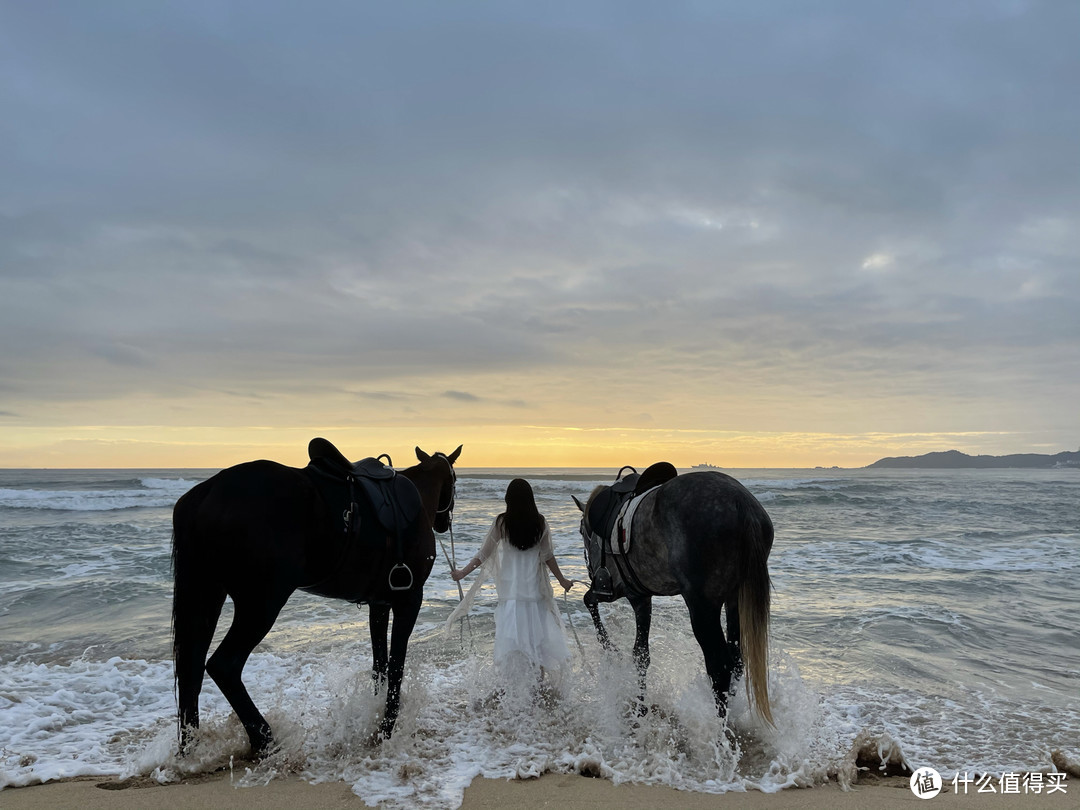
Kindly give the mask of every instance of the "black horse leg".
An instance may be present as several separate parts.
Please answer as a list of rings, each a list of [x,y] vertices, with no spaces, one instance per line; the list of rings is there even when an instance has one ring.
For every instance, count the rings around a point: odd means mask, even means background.
[[[597,637],[603,648],[608,651],[613,651],[616,649],[609,636],[600,616],[598,606],[599,602],[591,588],[585,594],[583,598],[583,602],[591,616],[597,633]]]
[[[209,591],[190,595],[193,599],[197,596],[197,604],[193,601],[185,603],[183,613],[179,612],[174,621],[174,648],[178,701],[178,717],[180,736],[179,750],[182,755],[190,747],[192,730],[199,728],[199,701],[205,669],[207,655],[226,595],[223,589],[219,591]]]
[[[224,639],[207,663],[206,669],[233,708],[248,734],[253,754],[260,756],[266,753],[272,745],[272,733],[268,724],[250,697],[241,679],[242,671],[250,654],[268,633],[290,593],[234,597],[235,610],[232,624]]]
[[[390,615],[390,603],[381,601],[370,603],[370,616],[369,620],[373,659],[372,670],[372,677],[376,695],[381,687],[387,682],[388,661],[388,631]]]
[[[645,703],[646,681],[647,673],[651,660],[649,646],[649,636],[651,627],[652,605],[650,596],[630,596],[628,598],[635,613],[636,625],[636,630],[633,655],[637,669],[639,688],[639,700],[638,715],[644,715],[647,711]]]
[[[713,691],[718,713],[722,719],[726,714],[728,698],[731,688],[732,676],[737,664],[737,655],[733,655],[732,649],[725,638],[721,618],[722,603],[684,594],[684,598],[688,607],[693,631],[703,653],[707,672],[712,682]]]
[[[403,594],[393,602],[393,623],[390,646],[386,710],[381,725],[381,732],[387,740],[392,734],[399,713],[401,686],[408,643],[421,606],[423,597],[422,590],[418,588]]]

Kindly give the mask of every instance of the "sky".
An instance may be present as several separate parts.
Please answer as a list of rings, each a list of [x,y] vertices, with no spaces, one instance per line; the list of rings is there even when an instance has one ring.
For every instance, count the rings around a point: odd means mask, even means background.
[[[221,467],[259,457],[303,465],[307,440],[322,434],[353,458],[387,452],[403,467],[417,445],[432,453],[464,445],[461,467],[712,463],[724,467],[864,466],[881,457],[955,448],[972,454],[1077,450],[1080,436],[1080,4],[1068,2],[464,2],[0,2],[0,467]]]

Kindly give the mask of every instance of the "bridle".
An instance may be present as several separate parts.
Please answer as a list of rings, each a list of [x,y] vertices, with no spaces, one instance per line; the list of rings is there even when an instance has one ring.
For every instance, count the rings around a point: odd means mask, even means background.
[[[607,560],[610,555],[621,580],[621,587],[625,593],[636,593],[642,595],[655,595],[642,583],[631,565],[628,554],[615,552],[611,547],[612,539],[602,535],[593,528],[589,520],[589,511],[595,498],[591,497],[583,509],[580,529],[584,544],[584,553],[587,569],[592,582],[592,592],[597,596],[603,598],[613,598],[616,592]],[[620,471],[615,483],[620,481],[624,470],[628,469],[636,471],[633,467],[625,466]],[[599,560],[595,560],[594,551],[599,556]],[[634,497],[632,493],[628,497]]]
[[[614,593],[611,575],[606,564],[607,550],[605,540],[593,530],[588,519],[588,510],[592,503],[591,497],[583,509],[579,530],[583,540],[584,556],[591,583],[591,590],[595,593],[611,597]]]
[[[452,512],[455,506],[456,494],[456,472],[453,467],[452,463],[444,453],[437,452],[432,457],[441,459],[447,463],[451,478],[451,485],[449,501],[446,506],[436,506],[436,516],[447,514],[448,523],[452,523]]]
[[[595,577],[595,565],[592,559],[591,550],[591,545],[595,543],[599,546],[598,537],[594,535],[588,522],[586,513],[583,514],[579,524],[579,531],[583,540],[584,552],[584,556],[587,568],[590,578]],[[586,509],[589,507],[587,503]]]
[[[401,545],[401,538],[399,532],[398,541],[398,556],[399,562],[390,569],[388,579],[390,590],[395,591],[410,590],[414,582],[412,571],[404,561],[404,552]],[[453,544],[452,527],[452,511],[455,505],[456,493],[456,473],[453,468],[453,464],[445,454],[436,452],[432,458],[440,458],[447,463],[451,478],[451,486],[449,502],[445,507],[436,506],[435,518],[441,515],[446,515],[447,527],[451,532],[451,544]],[[398,581],[395,581],[395,575],[398,575]]]
[[[449,503],[444,507],[436,507],[436,517],[443,514],[447,515],[447,530],[450,536],[451,553],[448,555],[440,533],[435,533],[448,565],[452,570],[456,569],[456,552],[452,525],[453,511],[455,505],[457,476],[452,464],[447,456],[443,453],[437,452],[434,457],[443,459],[447,464],[451,475],[451,489]],[[458,581],[459,600],[463,601],[464,595],[460,581]]]

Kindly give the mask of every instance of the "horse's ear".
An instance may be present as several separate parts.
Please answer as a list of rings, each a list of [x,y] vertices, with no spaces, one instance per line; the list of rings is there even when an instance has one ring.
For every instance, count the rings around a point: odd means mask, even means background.
[[[457,449],[447,457],[452,466],[461,454],[464,445],[459,445]]]
[[[431,457],[417,446],[415,449],[416,456],[420,462],[424,462],[429,461]]]
[[[585,507],[579,500],[576,496],[572,495],[572,499],[582,513],[585,511]]]

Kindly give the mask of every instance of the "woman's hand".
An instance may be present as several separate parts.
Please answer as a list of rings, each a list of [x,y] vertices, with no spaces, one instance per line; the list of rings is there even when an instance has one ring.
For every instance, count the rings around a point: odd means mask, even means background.
[[[568,591],[575,585],[575,580],[569,579],[565,579],[560,580],[560,583],[564,589],[564,591]]]
[[[481,565],[480,561],[475,557],[462,569],[458,569],[451,567],[451,576],[454,581],[459,581]]]

